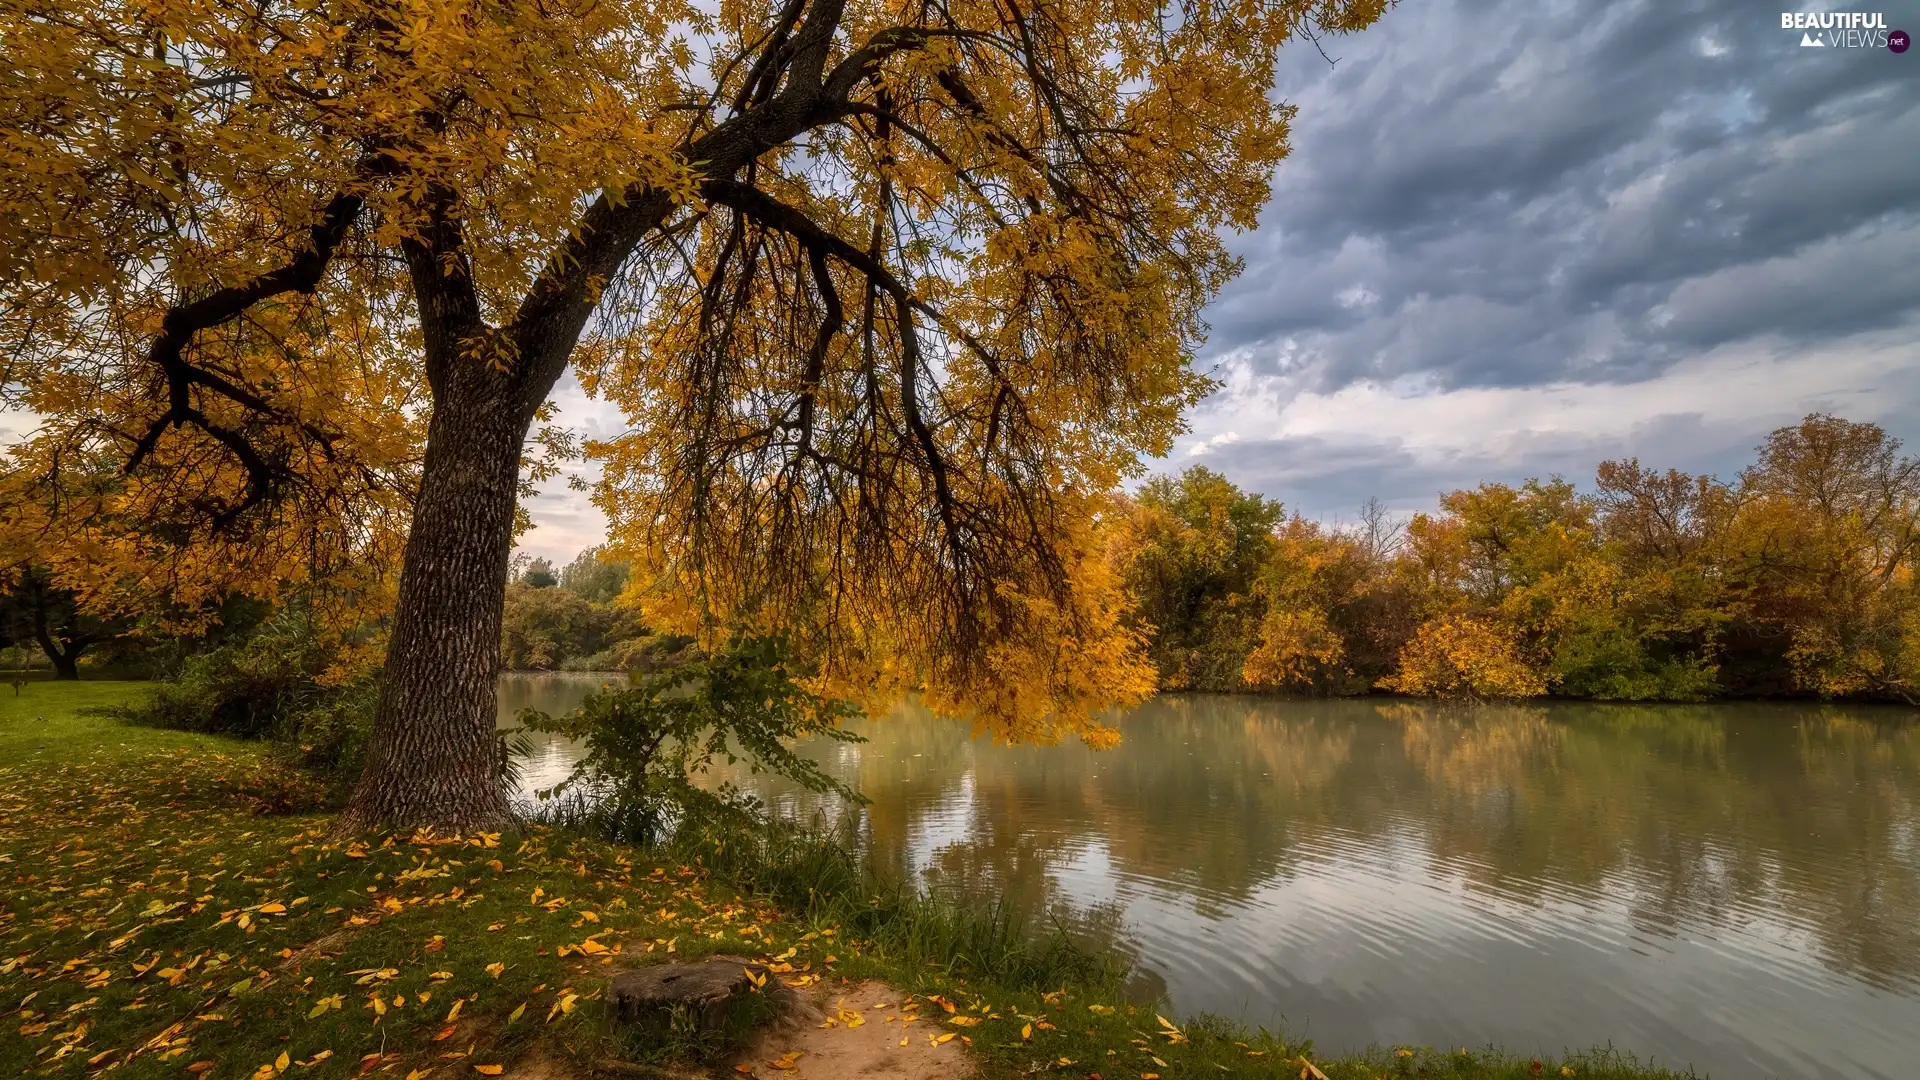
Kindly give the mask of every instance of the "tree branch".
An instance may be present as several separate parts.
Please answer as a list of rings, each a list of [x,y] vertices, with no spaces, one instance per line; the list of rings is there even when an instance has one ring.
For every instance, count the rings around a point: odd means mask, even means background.
[[[283,265],[242,284],[225,287],[188,304],[173,307],[163,316],[161,328],[147,355],[166,381],[169,408],[136,440],[122,471],[130,474],[149,457],[166,431],[175,426],[196,426],[230,450],[248,473],[248,491],[239,504],[221,509],[215,516],[216,527],[227,528],[246,510],[268,498],[281,477],[242,433],[213,421],[192,404],[191,389],[197,385],[247,408],[274,418],[281,415],[270,403],[244,388],[185,359],[185,352],[198,333],[237,320],[257,303],[289,292],[310,295],[315,291],[337,247],[365,205],[360,195],[336,194],[322,212],[321,220],[308,230],[308,247]]]

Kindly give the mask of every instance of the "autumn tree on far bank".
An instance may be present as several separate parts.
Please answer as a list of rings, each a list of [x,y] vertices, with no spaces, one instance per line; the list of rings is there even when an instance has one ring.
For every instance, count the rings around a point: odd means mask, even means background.
[[[10,464],[10,495],[57,507],[46,530],[83,532],[94,507],[136,512],[141,539],[83,538],[110,564],[248,589],[323,565],[375,563],[405,537],[370,762],[341,824],[492,828],[507,818],[491,769],[501,610],[522,468],[549,394],[568,364],[633,422],[604,452],[616,545],[663,628],[714,633],[790,630],[828,680],[926,688],[928,699],[1013,738],[1102,737],[1091,710],[1147,687],[1087,521],[1141,454],[1165,451],[1204,381],[1189,370],[1204,305],[1237,269],[1217,232],[1252,226],[1286,146],[1289,110],[1269,102],[1276,49],[1297,35],[1364,28],[1388,0],[944,2],[789,0],[767,3],[321,0],[291,4],[17,2],[0,9],[8,56],[0,87],[0,338],[8,343],[7,401],[44,419]],[[81,456],[116,459],[123,484],[71,484],[63,464]]]
[[[1423,696],[1526,697],[1546,694],[1600,700],[1695,700],[1722,695],[1854,698],[1920,703],[1920,462],[1879,426],[1816,413],[1766,436],[1755,463],[1731,481],[1644,466],[1636,459],[1601,462],[1590,492],[1559,478],[1482,485],[1441,495],[1437,512],[1413,514],[1400,532],[1384,524],[1375,507],[1356,528],[1330,528],[1299,518],[1204,467],[1146,486],[1113,532],[1116,571],[1141,594],[1137,611],[1168,690],[1194,685],[1190,673],[1205,672],[1201,688],[1343,694],[1382,689]],[[1244,527],[1258,509],[1266,532]],[[1221,558],[1229,550],[1255,553],[1238,561]],[[1189,508],[1175,528],[1170,509]]]

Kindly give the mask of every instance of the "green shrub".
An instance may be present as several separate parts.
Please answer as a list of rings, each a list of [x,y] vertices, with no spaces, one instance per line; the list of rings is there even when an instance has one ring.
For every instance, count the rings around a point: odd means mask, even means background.
[[[287,760],[311,772],[338,795],[358,776],[378,694],[377,675],[340,683],[322,680],[339,655],[339,642],[318,633],[302,612],[284,611],[263,622],[251,636],[184,659],[173,677],[157,684],[154,694],[142,701],[101,710],[108,715],[132,724],[272,741]]]
[[[792,741],[816,735],[844,742],[864,741],[839,725],[857,712],[849,703],[812,694],[798,680],[786,647],[776,638],[741,641],[718,655],[690,661],[660,674],[636,678],[629,686],[590,695],[576,711],[558,719],[532,709],[519,714],[525,730],[559,735],[583,743],[585,750],[567,779],[537,795],[552,806],[547,814],[621,842],[651,844],[666,838],[689,815],[707,822],[747,824],[755,818],[758,807],[727,785],[711,791],[696,783],[716,762],[746,762],[753,772],[772,772],[813,791],[832,792],[855,801],[860,796],[791,748]]]

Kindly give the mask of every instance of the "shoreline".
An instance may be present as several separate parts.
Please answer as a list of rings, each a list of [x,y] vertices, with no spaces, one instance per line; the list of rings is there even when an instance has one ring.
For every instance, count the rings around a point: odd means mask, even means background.
[[[72,706],[126,698],[139,684],[61,683],[61,708],[44,692],[0,713],[0,775],[7,777],[0,851],[16,879],[33,874],[8,900],[0,989],[22,1005],[23,1039],[9,1040],[0,1062],[52,1076],[116,1068],[169,1077],[207,1060],[197,1080],[384,1072],[415,1079],[515,1074],[542,1053],[584,1075],[609,1032],[597,998],[611,969],[646,958],[730,952],[781,960],[808,987],[877,978],[924,1003],[938,999],[978,1022],[947,1024],[981,1077],[1018,1076],[1038,1063],[1057,1076],[1293,1075],[1310,1067],[1335,1080],[1384,1076],[1661,1078],[1676,1075],[1607,1051],[1536,1060],[1483,1049],[1393,1047],[1321,1058],[1310,1045],[1203,1016],[1178,1018],[1122,999],[1113,960],[1019,939],[1011,926],[911,896],[822,896],[824,881],[846,889],[848,869],[803,846],[758,859],[637,850],[532,826],[516,837],[331,839],[316,785],[269,761],[259,745],[74,715]]]

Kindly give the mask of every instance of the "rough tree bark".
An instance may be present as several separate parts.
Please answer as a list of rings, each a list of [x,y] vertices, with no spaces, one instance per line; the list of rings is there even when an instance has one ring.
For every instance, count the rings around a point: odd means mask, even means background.
[[[526,428],[514,411],[495,408],[481,395],[455,392],[437,396],[412,526],[405,550],[394,619],[367,766],[337,827],[350,833],[385,824],[465,831],[501,828],[510,813],[494,774],[496,691],[503,600],[511,547],[521,444]]]

